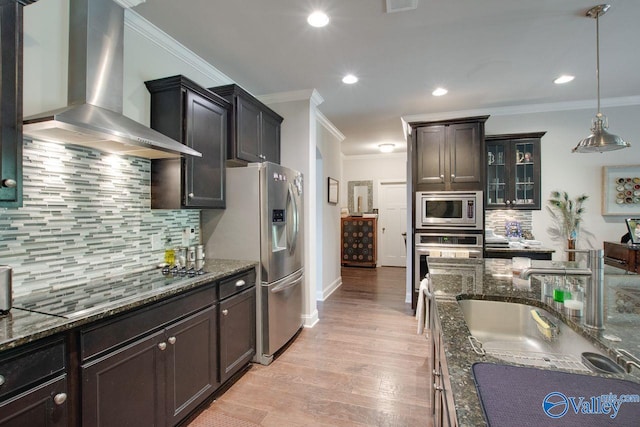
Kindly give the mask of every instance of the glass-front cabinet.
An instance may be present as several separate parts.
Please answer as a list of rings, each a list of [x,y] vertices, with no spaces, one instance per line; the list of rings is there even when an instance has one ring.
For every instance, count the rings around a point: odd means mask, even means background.
[[[496,135],[489,135],[485,136],[486,148],[486,175],[487,179],[485,197],[485,205],[487,209],[520,209],[537,210],[541,209],[540,184],[540,146],[541,138],[546,132],[538,132],[536,133]]]

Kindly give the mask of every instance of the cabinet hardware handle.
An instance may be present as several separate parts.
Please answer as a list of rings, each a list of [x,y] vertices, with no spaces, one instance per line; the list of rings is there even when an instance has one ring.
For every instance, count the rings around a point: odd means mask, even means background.
[[[441,373],[435,369],[433,369],[433,375],[436,376],[441,376]]]
[[[226,316],[228,315],[228,309],[224,309],[223,311],[222,309],[222,313],[225,317]]]
[[[442,391],[445,389],[442,387],[437,385],[437,383],[434,383],[434,390],[437,391]]]
[[[62,405],[67,399],[67,394],[65,393],[59,393],[54,396],[53,400],[56,405]]]
[[[455,178],[455,174],[451,174],[451,178]]]
[[[508,205],[511,203],[508,199],[506,202],[507,206]]]
[[[17,186],[17,182],[15,180],[8,178],[3,180],[2,181],[2,186],[9,188],[13,188]]]
[[[190,199],[194,197],[194,193],[192,192],[188,194],[188,196]]]
[[[242,280],[238,280],[235,284],[236,287],[241,287],[245,285],[246,283],[245,281],[241,279]]]
[[[163,351],[166,349],[167,345],[165,342],[162,342],[158,344],[158,348]]]
[[[0,375],[0,386],[4,385],[6,381],[4,376],[2,375]]]
[[[444,179],[444,174],[441,174],[440,177],[442,179]]]
[[[170,337],[168,339],[169,344],[174,345],[176,342],[176,337],[174,336]]]

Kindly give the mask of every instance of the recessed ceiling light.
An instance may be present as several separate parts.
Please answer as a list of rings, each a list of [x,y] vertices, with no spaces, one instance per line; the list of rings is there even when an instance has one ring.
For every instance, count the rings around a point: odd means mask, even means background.
[[[395,145],[390,143],[386,143],[382,144],[379,144],[378,146],[379,150],[383,153],[390,153],[394,151],[394,149]]]
[[[353,84],[357,82],[358,82],[358,77],[352,74],[348,74],[343,77],[342,82],[346,84]]]
[[[444,88],[438,87],[440,88],[436,88],[432,93],[433,96],[442,96],[448,93],[448,90]]]
[[[554,80],[555,85],[556,84],[562,84],[570,82],[573,80],[574,80],[575,76],[571,75],[562,75],[558,77]]]
[[[322,27],[326,26],[329,22],[329,17],[323,12],[319,11],[315,11],[308,16],[307,21],[311,26],[316,27]]]

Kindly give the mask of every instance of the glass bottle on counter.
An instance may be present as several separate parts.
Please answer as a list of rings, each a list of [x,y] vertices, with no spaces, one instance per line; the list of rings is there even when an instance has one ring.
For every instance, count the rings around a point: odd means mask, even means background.
[[[167,266],[171,266],[175,265],[175,249],[171,246],[172,241],[170,237],[167,237],[165,246],[164,257],[164,262]]]

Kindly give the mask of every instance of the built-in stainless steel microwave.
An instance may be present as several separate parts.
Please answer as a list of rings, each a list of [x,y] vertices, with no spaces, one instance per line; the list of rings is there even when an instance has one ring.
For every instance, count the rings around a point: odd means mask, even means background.
[[[481,230],[483,227],[483,195],[482,191],[447,191],[443,192],[416,192],[416,209],[415,213],[416,223],[416,228],[430,229],[435,228],[445,229],[468,230]]]

